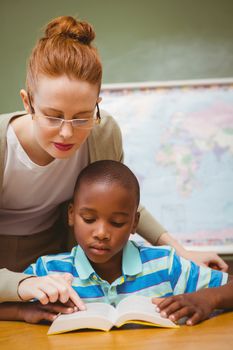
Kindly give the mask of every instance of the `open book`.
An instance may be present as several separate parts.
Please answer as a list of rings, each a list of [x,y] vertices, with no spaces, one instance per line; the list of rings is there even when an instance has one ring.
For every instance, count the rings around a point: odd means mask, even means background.
[[[155,311],[155,305],[151,303],[151,298],[148,297],[132,295],[120,301],[116,308],[108,304],[100,302],[88,303],[86,304],[87,310],[83,311],[79,311],[71,314],[67,314],[59,315],[53,322],[49,329],[48,334],[53,334],[62,333],[77,329],[82,329],[86,328],[93,329],[97,329],[106,331],[110,330],[114,326],[118,327],[128,323],[134,323],[148,325],[152,326],[172,328],[179,327],[169,319],[162,318],[159,313]]]

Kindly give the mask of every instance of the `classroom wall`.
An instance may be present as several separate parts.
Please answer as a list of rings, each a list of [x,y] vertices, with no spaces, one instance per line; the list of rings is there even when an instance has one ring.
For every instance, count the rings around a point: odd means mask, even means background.
[[[232,19],[233,7],[233,0],[116,0],[65,0],[0,0],[0,41],[1,45],[0,64],[0,91],[1,113],[21,109],[22,105],[19,96],[19,91],[24,85],[26,60],[35,41],[41,34],[40,29],[52,18],[61,15],[73,15],[89,21],[94,25],[97,36],[96,42],[103,60],[104,70],[103,83],[136,82],[228,77],[233,76],[233,23]]]

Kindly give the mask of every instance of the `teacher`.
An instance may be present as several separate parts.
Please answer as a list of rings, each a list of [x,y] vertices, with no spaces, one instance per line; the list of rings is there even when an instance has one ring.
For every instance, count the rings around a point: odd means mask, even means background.
[[[71,199],[77,177],[81,170],[90,163],[102,159],[111,159],[123,162],[122,136],[116,121],[107,112],[99,110],[102,67],[99,55],[93,43],[95,32],[90,24],[68,16],[63,16],[53,20],[47,25],[44,35],[37,43],[30,56],[27,69],[26,88],[20,91],[25,111],[0,115],[0,267],[15,271],[21,271],[40,256],[70,249],[72,245],[72,235],[67,229],[64,203]],[[153,245],[169,244],[174,247],[177,253],[202,265],[215,265],[221,270],[225,271],[227,266],[220,257],[213,253],[199,253],[186,251],[152,216],[145,208],[140,206],[140,221],[136,231]],[[1,282],[5,273],[9,275],[8,270],[1,270]]]

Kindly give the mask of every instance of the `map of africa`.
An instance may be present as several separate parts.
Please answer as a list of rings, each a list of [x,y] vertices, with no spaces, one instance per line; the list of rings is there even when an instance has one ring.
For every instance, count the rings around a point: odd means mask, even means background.
[[[171,87],[157,88],[131,88],[116,90],[103,90],[101,107],[109,112],[118,122],[122,130],[125,155],[125,163],[134,171],[138,178],[141,186],[141,201],[164,227],[185,245],[212,246],[218,245],[233,248],[233,85],[227,84],[223,85],[219,85]]]

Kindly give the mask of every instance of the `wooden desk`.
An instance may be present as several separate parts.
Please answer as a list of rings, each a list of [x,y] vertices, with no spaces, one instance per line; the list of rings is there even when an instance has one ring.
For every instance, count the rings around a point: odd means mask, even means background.
[[[203,350],[233,350],[233,312],[229,312],[218,316],[192,327],[186,326],[182,326],[178,329],[147,328],[119,329],[113,330],[109,332],[95,331],[81,331],[51,336],[47,336],[48,325],[33,325],[17,322],[0,322],[0,350],[23,350],[27,349],[32,350],[54,350],[65,349],[92,350],[109,350],[113,349],[130,350],[155,350]]]

